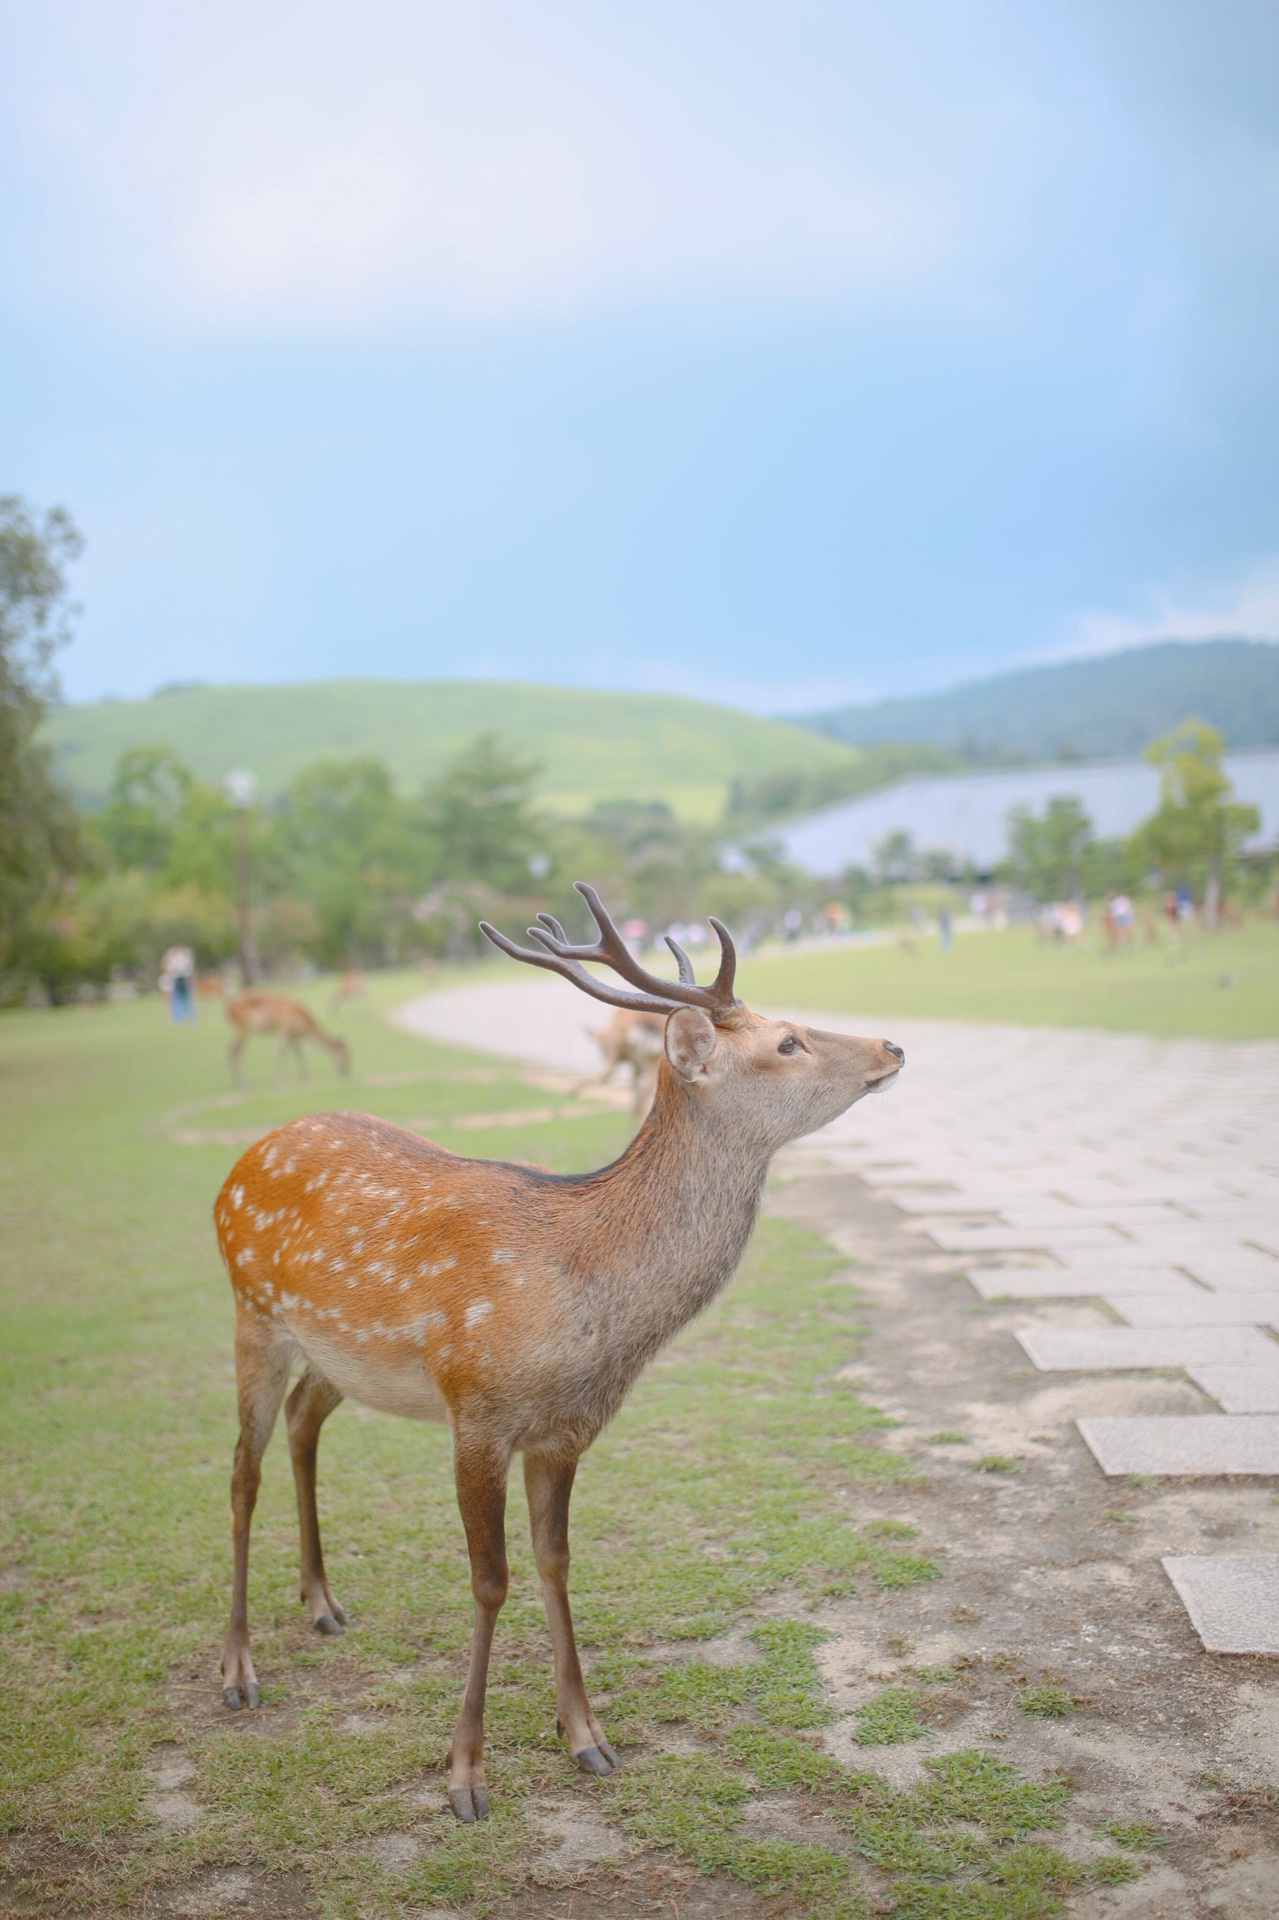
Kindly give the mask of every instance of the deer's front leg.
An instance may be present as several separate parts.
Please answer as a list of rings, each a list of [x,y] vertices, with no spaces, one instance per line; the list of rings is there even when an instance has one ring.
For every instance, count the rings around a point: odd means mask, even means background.
[[[585,1771],[605,1776],[620,1765],[592,1708],[584,1686],[567,1593],[569,1560],[568,1527],[569,1503],[576,1470],[576,1459],[567,1460],[527,1450],[523,1460],[534,1555],[542,1587],[555,1664],[558,1722],[566,1737],[570,1753]]]
[[[231,1614],[222,1654],[223,1704],[232,1710],[259,1705],[259,1688],[250,1648],[247,1603],[250,1528],[260,1481],[262,1456],[269,1441],[288,1382],[291,1357],[290,1343],[281,1340],[276,1329],[251,1310],[236,1306],[235,1348],[240,1432],[235,1450],[231,1492],[234,1563]]]
[[[483,1768],[483,1718],[488,1667],[495,1624],[508,1590],[508,1570],[505,1548],[504,1521],[509,1452],[459,1427],[455,1433],[455,1478],[458,1501],[467,1537],[475,1611],[469,1671],[463,1704],[450,1751],[449,1803],[455,1815],[466,1824],[488,1815],[489,1801]]]

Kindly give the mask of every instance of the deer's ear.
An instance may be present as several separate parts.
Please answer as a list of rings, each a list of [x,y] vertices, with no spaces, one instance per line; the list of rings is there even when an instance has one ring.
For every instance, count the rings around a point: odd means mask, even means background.
[[[699,1008],[686,1006],[673,1013],[667,1021],[665,1039],[666,1055],[673,1069],[683,1080],[692,1081],[706,1078],[717,1048],[716,1030],[709,1016]]]

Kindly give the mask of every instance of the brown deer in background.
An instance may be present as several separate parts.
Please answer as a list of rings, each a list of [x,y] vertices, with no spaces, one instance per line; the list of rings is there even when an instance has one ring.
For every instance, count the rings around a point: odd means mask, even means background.
[[[586,1029],[599,1047],[604,1063],[603,1081],[608,1084],[620,1065],[629,1068],[632,1078],[633,1111],[637,1118],[643,1116],[652,1104],[659,1063],[664,1051],[666,1015],[619,1008],[603,1029]]]
[[[359,1001],[367,1006],[369,996],[366,976],[360,969],[353,969],[341,975],[335,984],[329,997],[328,1008],[331,1015],[336,1014],[348,1002]]]
[[[277,1080],[282,1080],[286,1056],[292,1054],[300,1077],[307,1077],[302,1048],[304,1042],[313,1041],[327,1051],[344,1077],[350,1073],[350,1057],[347,1043],[339,1037],[326,1033],[306,1008],[297,1002],[259,989],[245,989],[225,999],[225,1012],[235,1032],[227,1054],[233,1082],[240,1085],[239,1063],[246,1042],[252,1034],[274,1034],[278,1039]]]
[[[240,1423],[232,1480],[234,1571],[231,1615],[221,1660],[227,1706],[259,1702],[246,1614],[249,1537],[261,1462],[296,1359],[304,1366],[285,1409],[301,1529],[301,1595],[319,1632],[339,1633],[347,1621],[324,1572],[316,1506],[316,1449],[322,1424],[346,1394],[376,1409],[450,1423],[456,1489],[469,1551],[474,1609],[469,1675],[450,1751],[450,1806],[463,1822],[487,1814],[482,1718],[492,1638],[508,1584],[504,1523],[509,1463],[521,1452],[534,1551],[554,1653],[558,1724],[579,1767],[603,1775],[619,1764],[585,1691],[567,1596],[569,1501],[579,1458],[614,1414],[645,1363],[717,1294],[736,1268],[754,1226],[770,1158],[784,1143],[820,1127],[900,1071],[905,1056],[890,1042],[827,1033],[753,1014],[734,997],[735,952],[727,929],[713,921],[723,955],[715,982],[702,987],[677,946],[678,982],[651,975],[633,958],[592,888],[579,885],[599,929],[596,943],[576,946],[548,914],[529,930],[536,947],[523,950],[483,921],[483,933],[511,957],[559,972],[598,1000],[665,1018],[665,1047],[653,1109],[622,1158],[592,1175],[564,1177],[530,1167],[460,1158],[387,1121],[349,1113],[310,1114],[264,1137],[238,1160],[215,1202],[217,1234],[235,1295],[235,1346]],[[588,972],[585,961],[606,963],[626,985],[619,987]]]

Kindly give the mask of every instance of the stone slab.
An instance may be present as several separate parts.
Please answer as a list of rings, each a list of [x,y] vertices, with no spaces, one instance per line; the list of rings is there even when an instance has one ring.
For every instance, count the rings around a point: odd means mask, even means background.
[[[1118,1274],[1106,1268],[1093,1271],[1055,1267],[976,1267],[967,1269],[967,1278],[983,1298],[1099,1298],[1112,1289],[1122,1289],[1125,1293],[1144,1292],[1160,1293],[1187,1284],[1184,1277],[1171,1268],[1155,1268]]]
[[[1169,1201],[1130,1201],[1118,1198],[1105,1204],[1091,1203],[1085,1206],[1054,1199],[1051,1195],[1033,1198],[1006,1198],[996,1210],[1007,1224],[1019,1227],[1053,1225],[1068,1227],[1122,1226],[1125,1231],[1153,1225],[1171,1225],[1194,1229],[1196,1223]]]
[[[1078,1430],[1106,1475],[1137,1473],[1194,1477],[1238,1474],[1279,1475],[1279,1416],[1257,1415],[1203,1414],[1182,1416],[1095,1417],[1078,1420]]]
[[[1229,1254],[1207,1259],[1192,1254],[1176,1263],[1213,1291],[1267,1291],[1279,1288],[1279,1265],[1261,1255],[1233,1257]]]
[[[1218,1403],[1224,1412],[1235,1414],[1262,1413],[1279,1413],[1279,1348],[1276,1348],[1274,1361],[1265,1365],[1243,1365],[1208,1363],[1189,1365],[1186,1370],[1190,1378]]]
[[[1063,1265],[1077,1271],[1087,1271],[1102,1264],[1124,1273],[1173,1268],[1196,1271],[1196,1266],[1190,1257],[1182,1258],[1179,1252],[1170,1248],[1156,1249],[1125,1243],[1114,1242],[1104,1253],[1058,1245],[1054,1239],[1048,1238],[1035,1244],[1058,1257]]]
[[[1279,1655],[1279,1555],[1164,1556],[1162,1563],[1207,1651],[1220,1653]]]
[[[930,1236],[942,1250],[956,1253],[969,1252],[1019,1251],[1049,1245],[1080,1251],[1105,1251],[1125,1245],[1118,1234],[1107,1227],[1090,1225],[1078,1227],[1061,1226],[1026,1228],[1012,1226],[984,1227],[938,1226],[929,1230]]]
[[[1279,1318],[1279,1293],[1253,1292],[1210,1292],[1183,1284],[1182,1288],[1133,1292],[1116,1290],[1105,1293],[1104,1302],[1135,1328],[1168,1327],[1273,1326]]]
[[[1054,1371],[1164,1367],[1181,1367],[1213,1361],[1238,1365],[1265,1365],[1274,1344],[1254,1328],[1232,1327],[1146,1328],[1108,1327],[1085,1329],[1037,1327],[1017,1329],[1015,1337],[1037,1369]]]

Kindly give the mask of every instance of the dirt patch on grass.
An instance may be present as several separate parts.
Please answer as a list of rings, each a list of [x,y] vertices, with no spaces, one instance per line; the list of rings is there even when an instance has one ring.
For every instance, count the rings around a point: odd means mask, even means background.
[[[539,1888],[501,1900],[486,1909],[492,1920],[587,1920],[600,1911],[613,1920],[683,1920],[772,1920],[778,1910],[776,1902],[763,1900],[737,1880],[722,1874],[704,1874],[678,1865],[659,1856],[645,1856],[614,1867],[603,1867],[576,1877],[570,1885],[554,1890]]]

